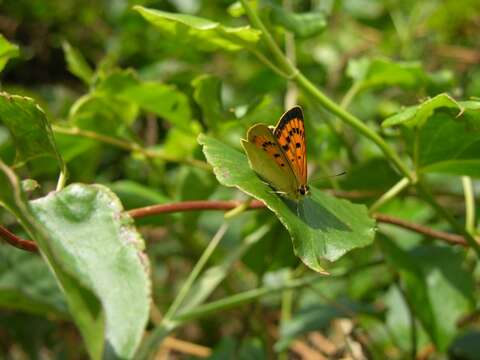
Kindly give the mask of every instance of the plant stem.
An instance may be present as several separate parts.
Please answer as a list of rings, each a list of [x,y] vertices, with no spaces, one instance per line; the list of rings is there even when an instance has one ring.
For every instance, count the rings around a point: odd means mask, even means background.
[[[427,202],[435,209],[437,213],[441,216],[451,225],[453,229],[464,237],[468,244],[475,252],[478,258],[480,258],[480,245],[472,235],[462,226],[455,220],[451,214],[447,211],[439,204],[437,202],[428,189],[422,181],[418,181],[416,185],[418,191]]]
[[[61,191],[65,186],[67,178],[67,170],[65,166],[60,172],[60,174],[57,182],[56,191]]]
[[[380,197],[375,203],[371,205],[369,209],[369,213],[371,214],[379,209],[379,208],[392,199],[407,187],[409,186],[410,182],[408,178],[404,177],[391,188]]]
[[[299,85],[311,95],[329,111],[363,135],[372,141],[381,149],[384,154],[396,167],[400,172],[412,182],[415,182],[415,176],[410,171],[406,165],[398,156],[393,149],[376,132],[371,129],[364,123],[356,117],[343,109],[324,94],[309,80],[302,73],[297,73],[295,77]]]
[[[466,215],[465,226],[465,230],[471,234],[475,234],[475,198],[473,184],[472,179],[468,176],[462,176],[462,183],[464,192],[465,200],[465,211]]]
[[[195,265],[191,272],[175,299],[165,315],[164,321],[169,321],[176,312],[184,300],[186,296],[190,290],[194,282],[197,278],[203,269],[228,229],[228,226],[225,222],[218,230],[204,251],[200,258]]]
[[[212,169],[210,165],[204,161],[193,159],[179,159],[168,156],[158,151],[146,149],[135,143],[97,133],[93,131],[81,129],[76,127],[68,128],[53,125],[54,132],[68,135],[79,136],[92,139],[98,141],[132,152],[137,152],[149,158],[155,158],[166,161],[187,164],[204,170],[211,171]]]
[[[262,31],[263,38],[275,58],[285,73],[289,74],[292,79],[296,81],[298,86],[302,88],[319,102],[322,106],[363,135],[372,141],[380,148],[387,158],[391,160],[399,171],[413,182],[415,178],[406,165],[397,155],[393,149],[374,131],[372,130],[360,120],[342,108],[324,94],[293,65],[283,53],[257,14],[250,5],[247,0],[240,0],[248,17],[253,25]]]
[[[172,320],[176,322],[182,323],[197,319],[220,311],[225,310],[251,302],[265,295],[275,293],[289,289],[293,289],[306,286],[324,278],[324,277],[318,274],[308,276],[300,279],[288,281],[284,285],[277,287],[262,287],[236,294],[220,300],[215,301],[199,306],[192,310],[174,317]]]

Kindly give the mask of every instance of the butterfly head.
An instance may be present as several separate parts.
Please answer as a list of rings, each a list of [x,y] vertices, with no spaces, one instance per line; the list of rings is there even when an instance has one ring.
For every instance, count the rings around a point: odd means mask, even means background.
[[[304,184],[300,185],[298,189],[297,188],[298,193],[302,196],[307,195],[309,192],[309,186],[307,184]]]

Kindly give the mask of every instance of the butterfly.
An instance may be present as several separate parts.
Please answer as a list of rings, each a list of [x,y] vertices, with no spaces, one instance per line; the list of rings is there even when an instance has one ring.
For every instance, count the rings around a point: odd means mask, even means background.
[[[267,181],[272,188],[278,193],[292,200],[299,201],[309,193],[309,187],[307,183],[307,170],[306,147],[303,111],[299,106],[295,106],[284,113],[275,127],[268,126],[264,124],[258,124],[251,126],[247,132],[247,140],[242,139],[242,145],[248,157],[250,166],[261,178]]]

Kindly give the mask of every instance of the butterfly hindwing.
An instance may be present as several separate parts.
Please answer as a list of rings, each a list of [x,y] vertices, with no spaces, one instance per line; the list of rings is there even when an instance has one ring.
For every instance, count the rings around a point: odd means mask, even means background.
[[[288,196],[295,198],[298,185],[297,179],[294,174],[291,166],[280,147],[272,131],[267,125],[262,124],[258,124],[251,127],[247,134],[247,141],[242,140],[242,144],[248,156],[251,168],[273,186],[275,190]]]
[[[292,169],[295,176],[299,184],[307,184],[307,170],[306,147],[303,113],[300,107],[295,106],[284,114],[281,118],[274,130],[274,135]]]

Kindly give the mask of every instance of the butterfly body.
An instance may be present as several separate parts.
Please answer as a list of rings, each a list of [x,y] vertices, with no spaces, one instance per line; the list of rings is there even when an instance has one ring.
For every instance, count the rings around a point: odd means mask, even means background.
[[[306,148],[303,113],[300,107],[295,106],[283,114],[277,125],[273,128],[263,124],[255,124],[247,131],[247,140],[242,140],[242,144],[247,154],[251,168],[262,178],[268,182],[277,192],[293,200],[300,200],[309,193],[309,188],[307,182],[307,173]]]

